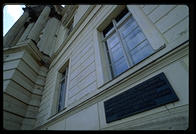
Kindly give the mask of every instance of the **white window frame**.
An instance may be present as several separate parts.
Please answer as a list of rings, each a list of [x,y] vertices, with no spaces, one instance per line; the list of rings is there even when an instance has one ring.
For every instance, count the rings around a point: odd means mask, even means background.
[[[57,114],[62,113],[68,106],[68,99],[69,85],[70,69],[70,63],[71,65],[70,57],[66,57],[65,61],[61,63],[62,64],[58,66],[57,69],[58,71],[56,72],[54,77],[55,81],[54,83],[55,83],[54,91],[52,97],[53,95],[52,100],[52,104],[51,109],[49,114],[50,116],[50,118]],[[65,102],[64,109],[60,111],[58,111],[59,99],[61,84],[62,74],[65,70],[67,66],[68,69],[67,74],[67,82],[65,96]]]
[[[61,72],[61,77],[59,85],[60,85],[59,88],[60,86],[58,93],[57,108],[57,112],[59,112],[63,111],[64,108],[66,108],[67,106],[67,93],[68,89],[66,88],[68,88],[67,83],[68,85],[68,78],[69,64],[67,63],[63,72],[62,74]],[[64,107],[62,110],[59,111],[58,107],[59,108],[60,99],[61,91],[61,87],[62,81],[65,81],[65,88],[64,86],[65,90],[65,94],[64,96],[65,98]],[[65,73],[64,78],[63,75],[64,71]]]
[[[127,46],[125,41],[120,33],[119,29],[118,29],[124,22],[125,24],[127,19],[128,21],[128,19],[133,17],[131,13],[129,12],[127,13],[117,22],[114,18],[111,23],[113,24],[113,27],[107,32],[107,36],[103,38],[102,42],[103,42],[104,45],[106,45],[105,43],[109,37],[110,38],[115,32],[119,40],[121,48],[124,50],[122,51],[125,58],[126,64],[127,62],[128,69],[129,69],[135,65],[134,60],[133,62],[132,56],[129,55],[128,46]],[[138,43],[140,44],[146,40],[148,41],[146,37],[145,38],[142,42]],[[112,69],[111,69],[112,75],[114,72],[112,70]],[[112,64],[111,62],[112,66],[114,64],[111,60]],[[111,58],[111,54],[110,56],[107,57],[110,58]],[[150,55],[146,57],[146,58],[150,56]],[[138,46],[137,44],[136,48]],[[141,59],[140,63],[142,61]],[[151,46],[150,43],[149,45]],[[113,68],[111,67],[110,68]]]
[[[107,25],[103,23],[105,23],[109,24],[111,21],[113,19],[120,13],[119,8],[120,10],[124,6],[122,6],[118,5],[120,6],[115,6],[112,11],[111,11],[105,15],[104,20],[101,21],[97,27],[95,33],[94,31],[95,48],[97,51],[95,52],[97,77],[97,82],[98,88],[100,88],[104,85],[110,82],[110,83],[114,83],[112,78],[110,71],[109,63],[108,58],[106,54],[107,54],[102,41],[103,40],[103,36],[102,32]],[[129,12],[134,18],[138,25],[154,50],[154,52],[153,54],[165,47],[165,40],[161,34],[156,28],[150,19],[148,18],[140,7],[139,5],[128,5],[126,6],[129,11]],[[118,80],[116,82],[123,78],[125,76],[121,76],[121,78],[119,79],[117,76]],[[137,70],[141,68],[140,66],[139,68],[133,70]],[[107,20],[107,18],[112,18],[109,20]],[[113,16],[113,18],[109,17],[112,16]],[[130,70],[131,70],[131,68],[127,69]],[[114,14],[116,15],[111,15]],[[139,63],[140,64],[143,62]]]

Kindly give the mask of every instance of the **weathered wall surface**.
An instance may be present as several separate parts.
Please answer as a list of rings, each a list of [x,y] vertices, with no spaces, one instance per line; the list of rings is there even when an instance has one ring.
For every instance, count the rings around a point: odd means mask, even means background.
[[[40,40],[37,45],[40,51],[45,53],[46,54],[50,56],[52,56],[53,52],[54,54],[55,45],[57,41],[57,33],[59,29],[60,23],[61,22],[57,19],[53,17],[51,18],[49,18],[40,36]]]
[[[188,14],[189,16],[189,11],[188,6],[182,5],[147,5],[143,7],[143,10],[145,13],[151,20],[163,35],[168,42],[173,42],[178,39],[185,35],[188,37],[189,29],[189,19]]]
[[[79,99],[87,94],[93,90],[96,90],[95,67],[94,55],[93,54],[94,51],[92,39],[92,32],[90,32],[92,28],[89,30],[90,27],[84,29],[84,31],[72,42],[70,47],[68,47],[66,51],[61,57],[58,64],[56,64],[52,67],[51,68],[47,75],[45,87],[43,92],[43,96],[40,107],[44,111],[41,111],[40,115],[43,115],[43,118],[40,118],[40,123],[43,123],[47,119],[54,113],[50,113],[51,109],[52,109],[53,99],[55,93],[56,92],[54,91],[59,89],[55,87],[58,87],[57,83],[58,73],[60,66],[64,65],[66,61],[70,60],[69,66],[70,70],[69,69],[70,74],[68,82],[68,105]],[[68,44],[70,44],[70,41],[68,41]],[[73,40],[73,38],[69,39]]]
[[[142,127],[144,129],[186,129],[188,126],[188,90],[189,92],[188,83],[189,82],[188,75],[188,70],[189,66],[188,61],[188,46],[184,45],[177,49],[176,47],[189,39],[189,28],[188,7],[183,5],[141,5],[140,7],[148,18],[149,18],[165,40],[166,44],[166,48],[158,52],[151,57],[158,57],[162,55],[165,55],[154,63],[152,63],[141,71],[136,75],[109,90],[103,94],[98,96],[87,103],[83,104],[87,112],[83,112],[79,105],[76,109],[70,110],[69,108],[86,99],[89,95],[94,93],[94,95],[102,89],[97,88],[97,74],[96,70],[98,66],[95,61],[95,57],[94,38],[93,34],[100,20],[114,8],[110,5],[106,5],[99,8],[101,6],[96,6],[86,19],[81,25],[76,32],[68,42],[51,65],[47,76],[40,107],[40,111],[38,120],[39,122],[38,126],[47,122],[47,120],[51,120],[50,117],[55,114],[54,107],[55,92],[58,88],[59,83],[57,82],[59,69],[70,59],[69,66],[68,86],[67,90],[68,94],[67,99],[67,107],[70,111],[64,114],[65,116],[60,120],[54,119],[40,129],[55,129],[55,126],[60,126],[60,129],[138,129]],[[103,101],[140,83],[143,81],[152,77],[160,72],[164,72],[171,84],[180,100],[177,102],[168,104],[164,106],[153,109],[109,124],[105,124],[105,119]],[[74,126],[74,124],[78,124],[78,125],[91,123],[93,118],[94,122],[91,126],[82,128]],[[77,109],[78,113],[72,114],[70,113]],[[88,119],[88,115],[93,115],[93,117]],[[86,118],[82,119],[84,115]],[[175,48],[176,50],[170,51]],[[81,121],[79,117],[82,117]],[[85,114],[89,112],[89,114]]]
[[[4,83],[3,94],[3,98],[4,106],[3,104],[4,118],[4,128],[7,129],[32,129],[34,126],[36,120],[42,94],[42,90],[45,83],[45,79],[47,71],[47,69],[43,67],[39,66],[39,65],[31,55],[25,50],[21,51],[18,51],[10,53],[4,53],[4,61],[3,68],[4,72],[3,77]]]
[[[91,5],[79,5],[79,6],[74,17],[74,22],[73,26],[75,26],[84,14],[90,6]]]

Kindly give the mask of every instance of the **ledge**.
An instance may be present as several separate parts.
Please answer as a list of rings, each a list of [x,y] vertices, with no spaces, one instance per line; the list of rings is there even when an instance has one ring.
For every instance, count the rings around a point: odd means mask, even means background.
[[[180,52],[183,51],[186,49],[188,49],[189,43],[189,41],[187,40],[178,46],[173,48],[174,49],[169,48],[160,54],[159,54],[158,58],[156,55],[155,59],[153,59],[147,64],[141,68],[140,68],[134,72],[124,73],[126,74],[126,78],[125,75],[123,78],[119,78],[119,80],[114,83],[114,82],[106,84],[102,86],[93,92],[87,95],[81,99],[81,100],[74,103],[66,108],[62,111],[50,117],[49,118],[49,119],[44,121],[41,125],[34,128],[36,130],[47,125],[53,121],[58,119],[81,107],[87,104],[88,103],[94,103],[93,100],[94,100],[106,93],[110,91],[115,87],[125,82],[142,73],[147,70],[152,69],[152,65],[153,66],[157,65],[157,63],[161,62],[166,59],[169,58],[176,60],[176,58],[179,59],[179,57],[176,57],[176,55],[183,56],[183,53]],[[169,60],[169,63],[164,63],[167,64],[173,62],[173,60]],[[163,51],[162,49],[161,51]],[[152,73],[151,71],[150,73]]]
[[[25,50],[37,61],[39,65],[46,65],[44,66],[48,67],[51,61],[51,59],[47,56],[40,52],[36,45],[30,40],[26,40],[26,41],[15,44],[17,45],[9,48],[5,48],[3,49],[3,53],[8,53],[6,54],[13,53],[20,51]]]

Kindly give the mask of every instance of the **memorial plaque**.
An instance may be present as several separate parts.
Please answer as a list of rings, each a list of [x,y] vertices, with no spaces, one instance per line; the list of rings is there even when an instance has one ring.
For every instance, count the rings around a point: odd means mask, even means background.
[[[149,79],[122,93],[104,102],[105,112],[106,118],[106,122],[109,123],[135,114],[149,110],[156,107],[164,105],[168,103],[174,102],[179,100],[169,82],[163,72]]]

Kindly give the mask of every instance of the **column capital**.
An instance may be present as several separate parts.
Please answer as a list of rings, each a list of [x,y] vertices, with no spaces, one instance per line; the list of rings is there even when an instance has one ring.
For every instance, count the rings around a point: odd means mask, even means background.
[[[39,15],[39,16],[29,34],[27,38],[31,39],[32,40],[36,43],[38,42],[40,33],[42,29],[43,29],[45,24],[48,19],[49,15],[51,11],[51,8],[48,6],[44,6],[42,10],[38,11],[39,10],[38,8],[34,10],[38,10],[37,11],[42,13],[40,14]]]
[[[24,7],[26,8],[21,8],[25,11],[23,12],[28,12],[29,14],[30,19],[31,17],[31,22],[35,22],[36,21],[38,17],[31,7]]]
[[[48,5],[51,9],[51,11],[49,15],[49,17],[54,17],[59,20],[61,20],[62,16],[63,15],[58,14],[56,11],[54,6],[50,5]]]
[[[30,12],[31,8],[29,7],[25,7],[21,9],[25,12]]]

